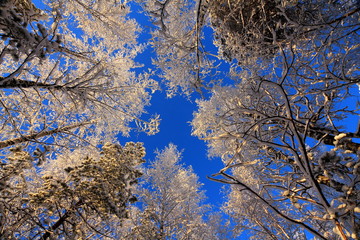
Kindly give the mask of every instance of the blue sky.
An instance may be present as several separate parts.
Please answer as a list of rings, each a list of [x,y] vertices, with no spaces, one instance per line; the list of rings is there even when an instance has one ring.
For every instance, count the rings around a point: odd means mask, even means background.
[[[147,154],[145,158],[148,162],[154,160],[156,149],[161,150],[165,148],[170,143],[175,144],[182,153],[182,162],[187,166],[191,165],[194,171],[199,177],[200,182],[204,184],[203,189],[206,190],[207,202],[219,206],[222,200],[222,195],[220,191],[223,185],[209,180],[206,177],[218,172],[222,167],[222,163],[220,159],[208,159],[206,147],[204,142],[196,137],[191,136],[191,127],[189,122],[193,119],[193,113],[196,109],[196,103],[188,100],[181,96],[176,96],[172,98],[166,98],[166,93],[163,91],[155,93],[152,99],[152,104],[148,109],[148,113],[159,113],[161,118],[160,132],[152,136],[148,136],[142,133],[137,134],[133,133],[130,138],[124,138],[120,137],[120,142],[129,141],[139,141],[144,142]]]
[[[200,182],[204,184],[203,188],[206,192],[207,202],[212,204],[216,207],[220,207],[223,200],[223,195],[221,192],[223,185],[219,183],[207,179],[207,177],[219,171],[223,166],[221,159],[209,159],[207,156],[207,150],[205,142],[191,135],[192,128],[190,122],[193,118],[193,114],[197,108],[195,100],[201,96],[196,92],[190,99],[179,94],[171,98],[167,98],[166,93],[166,87],[161,83],[161,79],[153,76],[159,83],[162,89],[153,94],[150,107],[147,107],[147,111],[150,116],[154,114],[159,114],[161,119],[160,128],[160,132],[155,135],[151,136],[141,133],[132,132],[129,138],[120,137],[119,139],[122,144],[126,141],[138,141],[143,142],[147,153],[146,157],[147,162],[155,160],[155,151],[164,149],[168,144],[172,143],[177,146],[179,151],[182,151],[182,162],[187,166],[192,166],[193,170],[199,177]],[[130,16],[137,19],[143,31],[138,39],[140,43],[147,43],[151,37],[149,32],[153,26],[147,17],[142,14],[138,5],[131,4],[132,10]],[[150,44],[135,60],[145,65],[143,67],[135,70],[139,73],[148,69],[156,70],[151,60],[156,57]],[[212,38],[209,38],[208,44],[212,45]]]
[[[191,136],[191,128],[190,121],[192,121],[194,112],[198,109],[195,100],[200,95],[196,93],[189,99],[180,95],[170,98],[166,98],[166,89],[161,83],[161,79],[153,76],[160,84],[162,89],[153,94],[151,102],[151,106],[147,107],[148,115],[144,118],[155,114],[159,114],[161,119],[160,132],[152,136],[148,136],[142,133],[131,132],[130,137],[119,137],[120,144],[124,144],[129,141],[138,141],[143,142],[147,153],[146,158],[147,164],[155,159],[155,151],[163,149],[171,143],[175,144],[182,153],[182,162],[187,166],[192,166],[193,170],[199,177],[200,182],[204,184],[202,189],[206,191],[207,202],[215,206],[215,209],[221,205],[223,201],[222,189],[224,185],[207,179],[207,177],[219,171],[223,166],[221,159],[208,159],[205,142],[195,137]],[[140,33],[139,42],[144,44],[148,43],[151,37],[149,33],[152,27],[146,16],[139,12],[139,8],[131,4],[133,12],[129,15],[138,21],[143,32]],[[149,45],[142,54],[138,55],[136,61],[145,65],[141,68],[133,69],[139,74],[148,69],[156,69],[151,63],[151,59],[156,57],[150,45]],[[354,119],[348,119],[344,124],[352,132],[356,131],[357,121],[354,116]],[[354,90],[354,99],[343,102],[344,106],[354,106],[359,100],[358,93],[358,89]],[[207,38],[203,41],[212,50],[216,51],[211,42],[213,38],[207,32]],[[37,6],[42,8],[41,0],[34,0]]]
[[[208,159],[205,142],[195,137],[191,136],[191,129],[190,122],[193,118],[193,114],[196,109],[195,99],[201,95],[195,93],[191,99],[178,95],[172,98],[166,98],[166,87],[161,84],[161,79],[153,76],[160,84],[162,89],[153,94],[150,106],[146,108],[149,115],[159,114],[161,119],[160,132],[152,136],[148,136],[143,133],[131,132],[129,137],[119,137],[120,144],[123,144],[128,141],[136,141],[143,142],[147,153],[146,157],[147,162],[153,161],[156,155],[155,150],[162,150],[171,143],[175,144],[182,153],[182,162],[187,166],[191,165],[194,171],[199,177],[200,182],[204,184],[202,189],[206,191],[207,202],[212,204],[216,207],[220,207],[224,197],[221,193],[222,184],[207,179],[207,176],[218,172],[223,166],[221,159]],[[130,3],[132,11],[130,17],[135,18],[139,23],[142,30],[137,41],[146,45],[151,37],[150,32],[153,26],[149,19],[141,11],[140,7],[136,4]],[[139,74],[150,69],[155,70],[155,66],[151,62],[155,55],[150,45],[148,45],[143,52],[134,60],[145,65],[141,68],[133,69]],[[41,9],[47,8],[41,0],[33,0],[34,4]],[[214,50],[211,41],[207,41],[208,46]]]

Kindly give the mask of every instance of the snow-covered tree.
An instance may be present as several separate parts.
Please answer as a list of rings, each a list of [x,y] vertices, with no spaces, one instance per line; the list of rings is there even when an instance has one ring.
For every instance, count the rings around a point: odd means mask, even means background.
[[[230,70],[233,86],[213,86],[211,99],[199,101],[199,111],[193,122],[194,134],[208,141],[211,154],[222,157],[226,166],[220,173],[224,182],[237,185],[231,193],[227,209],[239,216],[241,206],[250,206],[249,211],[244,211],[243,227],[249,218],[255,232],[260,230],[268,237],[276,236],[304,238],[303,228],[319,238],[358,238],[359,215],[355,208],[359,191],[357,169],[359,144],[350,138],[359,138],[358,133],[340,125],[345,118],[358,116],[357,106],[345,107],[341,106],[344,100],[350,100],[359,83],[359,1],[269,1],[265,0],[253,1],[172,1],[148,0],[145,9],[159,28],[153,32],[153,43],[157,52],[156,65],[162,70],[164,79],[169,82],[170,89],[209,86],[203,82],[203,76],[211,72],[211,61],[207,61],[207,45],[202,43],[206,26],[211,26],[215,32],[212,40],[219,47],[220,57],[237,63]],[[255,196],[259,209],[249,205]],[[235,194],[245,188],[248,195]],[[257,215],[252,215],[251,209],[256,210]],[[275,218],[267,217],[275,213]],[[204,37],[209,40],[210,33]],[[250,173],[243,174],[241,169]],[[226,171],[232,169],[232,175]]]
[[[218,59],[234,60],[237,65],[251,67],[261,64],[271,68],[271,62],[274,57],[284,54],[284,49],[288,50],[286,54],[289,61],[293,58],[288,55],[291,48],[314,52],[323,51],[327,54],[335,49],[343,49],[354,54],[358,37],[357,31],[359,26],[358,16],[360,12],[358,2],[353,0],[333,1],[312,0],[298,1],[274,1],[266,0],[246,1],[224,0],[173,1],[165,0],[144,0],[145,9],[157,27],[152,33],[153,37],[152,42],[157,54],[155,65],[161,69],[161,76],[168,84],[171,93],[175,92],[179,87],[187,93],[203,87],[207,88],[219,83],[218,75],[220,63]],[[218,48],[218,53],[214,52],[213,46],[209,44],[211,40]],[[346,58],[346,63],[349,56],[345,54],[336,59]],[[210,26],[215,33],[213,34],[209,31]]]
[[[225,166],[213,179],[232,186],[223,209],[235,219],[237,233],[248,228],[257,239],[306,239],[309,233],[320,239],[358,239],[360,230],[359,142],[354,138],[360,138],[356,120],[344,127],[344,120],[358,118],[358,106],[350,104],[358,94],[359,78],[359,1],[351,0],[255,1],[211,0],[133,0],[132,4],[140,4],[153,23],[151,44],[157,55],[153,62],[160,71],[153,71],[167,82],[169,97],[181,89],[188,95],[194,90],[209,90],[198,103],[199,109],[193,121],[193,134],[208,142],[210,155],[221,157]],[[14,238],[19,234],[47,238],[53,234],[90,237],[91,229],[98,234],[114,234],[122,228],[114,223],[112,216],[123,218],[122,209],[114,211],[120,203],[109,195],[106,203],[99,200],[87,180],[91,178],[101,182],[97,189],[108,185],[100,176],[102,160],[94,147],[106,141],[113,142],[117,133],[129,134],[133,121],[141,129],[151,134],[157,131],[158,118],[144,120],[140,117],[158,85],[146,74],[136,74],[133,69],[139,66],[134,60],[144,47],[136,41],[140,28],[134,19],[130,19],[128,1],[46,0],[41,10],[29,0],[2,0],[0,4],[0,107],[1,186],[11,185],[10,192],[5,187],[1,187],[3,217],[9,217],[8,226]],[[128,238],[162,239],[167,238],[211,239],[218,237],[201,216],[207,208],[202,204],[203,194],[195,174],[177,163],[180,153],[170,144],[158,157],[146,174],[144,188],[139,194],[144,204],[132,210],[131,221],[126,221]],[[222,58],[231,63],[226,87],[217,79],[220,74],[225,75],[226,69],[217,67]],[[57,201],[57,218],[47,211],[51,208],[47,201]],[[100,213],[93,214],[94,208],[109,213],[106,224]],[[218,48],[218,56],[205,40],[213,42]],[[83,203],[89,197],[95,201],[88,202],[89,210]],[[110,185],[113,193],[120,190]],[[58,198],[50,195],[58,190]],[[97,166],[88,170],[87,165]],[[215,34],[208,32],[210,26]]]
[[[0,34],[2,41],[6,47],[3,47],[0,57],[1,64],[5,55],[11,55],[16,60],[18,60],[22,54],[31,55],[31,57],[45,58],[45,54],[49,53],[51,46],[57,48],[59,47],[59,39],[54,39],[50,40],[45,26],[38,22],[47,18],[46,14],[35,6],[30,0],[5,0],[0,2],[1,11],[0,14]],[[36,28],[30,24],[37,22]]]
[[[140,116],[145,112],[144,107],[149,104],[151,93],[157,89],[157,84],[145,74],[135,73],[135,68],[139,66],[133,59],[144,49],[137,41],[140,29],[135,19],[129,17],[130,7],[118,1],[97,1],[77,0],[71,1],[53,0],[45,1],[39,6],[28,0],[0,0],[0,129],[1,168],[0,173],[0,212],[0,238],[13,239],[23,238],[30,239],[50,239],[97,238],[101,235],[117,238],[110,229],[127,216],[127,204],[133,200],[131,186],[141,174],[135,167],[144,155],[144,149],[138,144],[128,144],[124,147],[105,143],[101,157],[96,147],[106,142],[116,142],[115,138],[118,133],[128,135],[131,129],[135,127],[150,134],[157,132],[158,119],[143,120]]]
[[[356,105],[344,106],[344,101],[354,101],[353,94],[358,94],[359,74],[359,7],[356,1],[245,1],[199,1],[210,14],[209,18],[215,31],[215,42],[228,60],[235,59],[240,67],[233,66],[231,70],[233,85],[213,87],[211,99],[198,101],[199,109],[193,122],[194,134],[207,141],[210,148],[210,155],[221,156],[226,166],[220,171],[218,176],[222,176],[221,182],[232,184],[228,202],[225,208],[240,221],[239,229],[248,226],[259,239],[278,237],[282,239],[295,238],[302,239],[306,237],[301,231],[307,231],[320,238],[357,239],[359,230],[358,198],[359,194],[358,175],[358,159],[359,143],[351,139],[360,137],[355,130],[358,121],[343,127],[344,120],[358,117],[358,109]],[[257,208],[251,205],[251,201],[256,202]]]
[[[200,190],[201,186],[196,175],[190,167],[186,168],[180,162],[181,154],[177,149],[175,145],[171,144],[163,150],[157,153],[156,160],[144,171],[144,175],[142,179],[142,185],[138,193],[141,205],[136,212],[132,211],[133,215],[133,227],[126,239],[210,239],[217,239],[215,226],[205,222],[204,218],[209,209],[207,205],[204,205],[204,191]]]
[[[289,44],[296,44],[301,40],[309,40],[320,37],[318,36],[326,37],[326,28],[331,28],[346,29],[350,25],[343,25],[343,20],[359,11],[356,1],[318,1],[307,0],[303,1],[294,0],[296,1],[283,0],[275,1],[270,0],[240,1],[216,0],[214,1],[208,1],[207,8],[210,16],[210,20],[215,32],[215,42],[219,46],[224,58],[228,60],[237,59],[241,65],[246,61],[250,63],[254,63],[249,59],[257,59],[259,56],[264,57],[272,57],[279,49],[279,47]],[[356,22],[357,16],[352,19]]]
[[[358,209],[360,192],[358,180],[358,155],[359,144],[351,140],[351,136],[359,139],[359,135],[341,127],[338,120],[343,114],[356,115],[356,111],[349,109],[339,109],[336,105],[338,91],[333,92],[332,102],[327,97],[330,92],[322,94],[307,93],[303,97],[287,85],[287,81],[294,80],[290,77],[280,84],[262,79],[252,79],[247,76],[248,80],[244,80],[235,87],[220,87],[214,91],[210,100],[199,101],[199,110],[193,122],[194,134],[207,141],[212,155],[222,157],[226,167],[220,171],[218,176],[222,178],[221,182],[232,184],[233,186],[226,208],[232,214],[238,218],[241,225],[251,227],[256,232],[261,231],[270,236],[281,236],[285,239],[294,235],[293,230],[302,228],[323,239],[339,236],[343,239],[356,239],[360,224]],[[259,206],[253,209],[252,202],[258,202]],[[268,215],[275,215],[274,221],[270,221]],[[303,235],[297,235],[302,239]]]
[[[151,30],[152,38],[150,42],[156,52],[156,58],[154,58],[153,63],[159,70],[157,73],[165,83],[168,96],[170,97],[179,92],[189,95],[194,91],[201,92],[201,88],[212,86],[215,81],[211,81],[205,84],[203,80],[210,73],[215,74],[216,70],[214,62],[215,59],[208,56],[202,42],[205,36],[202,30],[206,23],[205,18],[206,10],[203,6],[202,1],[182,0],[148,0],[144,1],[139,1],[153,24]]]
[[[129,123],[135,121],[138,127],[152,135],[157,131],[157,118],[146,121],[140,118],[145,106],[149,104],[150,94],[156,87],[156,83],[145,74],[136,74],[133,69],[138,66],[134,59],[142,50],[142,46],[137,42],[137,36],[140,29],[135,20],[129,17],[129,7],[116,1],[85,1],[81,0],[67,1],[43,1],[47,5],[40,10],[30,1],[9,0],[0,2],[2,6],[0,22],[2,38],[0,42],[1,51],[0,80],[0,106],[2,113],[0,120],[2,132],[0,139],[2,148],[15,144],[32,142],[62,146],[70,148],[85,143],[95,145],[101,140],[110,141],[119,132],[127,135],[131,129]]]
[[[10,162],[1,165],[0,213],[1,228],[0,233],[1,239],[82,239],[116,238],[114,228],[121,224],[122,220],[129,217],[128,208],[128,203],[136,201],[133,190],[133,186],[142,174],[137,166],[144,162],[145,150],[140,143],[129,142],[124,146],[106,143],[103,147],[101,153],[93,151],[86,154],[74,152],[72,156],[72,164],[63,165],[54,172],[52,168],[45,168],[40,172],[41,178],[33,163],[34,159],[29,153],[19,148],[12,149],[12,153],[9,157]]]

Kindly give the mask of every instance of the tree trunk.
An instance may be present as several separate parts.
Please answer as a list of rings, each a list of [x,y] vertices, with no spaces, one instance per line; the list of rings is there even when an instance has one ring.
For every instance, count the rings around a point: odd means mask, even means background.
[[[45,240],[49,238],[52,232],[53,231],[55,230],[62,225],[65,221],[70,215],[68,211],[66,211],[65,214],[56,221],[55,224],[50,227],[50,230],[46,230],[46,232],[44,233],[40,239],[43,240]]]
[[[314,126],[309,126],[306,133],[308,136],[319,141],[321,140],[324,144],[333,146],[337,145],[336,146],[344,150],[348,150],[353,152],[355,153],[360,150],[360,144],[352,141],[348,138],[360,138],[360,135],[355,133],[348,132],[346,133],[342,132],[338,132],[330,129]],[[338,141],[334,138],[338,135],[340,134],[342,133],[346,134],[346,137]],[[298,129],[303,133],[304,133],[305,129],[305,125],[296,124]]]
[[[81,122],[83,123],[79,123],[63,127],[60,127],[52,130],[44,131],[38,133],[26,135],[11,139],[3,141],[0,142],[0,149],[1,149],[14,145],[21,143],[27,142],[29,141],[38,139],[42,137],[47,136],[54,134],[65,132],[75,128],[90,124],[93,122]]]

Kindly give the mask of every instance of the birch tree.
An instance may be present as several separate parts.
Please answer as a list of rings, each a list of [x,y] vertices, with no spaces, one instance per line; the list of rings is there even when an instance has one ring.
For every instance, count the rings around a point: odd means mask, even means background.
[[[236,87],[224,87],[214,90],[211,100],[199,102],[199,110],[193,122],[194,134],[208,142],[211,154],[222,157],[226,167],[219,172],[220,182],[234,185],[233,192],[229,197],[228,209],[235,214],[245,214],[243,221],[254,220],[256,225],[273,236],[284,236],[280,239],[292,239],[293,233],[277,226],[283,226],[282,221],[303,228],[320,238],[327,239],[338,235],[343,239],[356,239],[359,227],[358,204],[358,150],[360,145],[352,141],[351,137],[359,138],[358,133],[353,133],[332,124],[339,123],[333,119],[341,114],[341,110],[337,108],[322,95],[309,96],[305,99],[287,93],[283,85],[265,80],[244,81]],[[265,213],[277,215],[281,220],[270,222],[268,226],[260,226],[268,221],[260,220],[266,217]],[[251,212],[249,202],[257,201],[260,207]],[[261,206],[263,210],[268,209],[263,213],[254,216],[254,211],[258,212]],[[342,110],[346,113],[351,113],[350,109]],[[243,206],[248,206],[247,210],[241,210]],[[333,145],[327,149],[325,145]]]
[[[138,144],[128,144],[123,147],[113,144],[104,144],[102,156],[96,148],[107,141],[116,142],[115,137],[119,132],[127,136],[134,126],[150,134],[157,132],[158,119],[146,121],[141,119],[140,115],[145,112],[144,108],[149,102],[151,93],[157,88],[156,83],[145,74],[136,74],[134,70],[138,65],[133,59],[143,50],[136,40],[140,29],[135,20],[129,17],[130,7],[116,1],[44,1],[45,7],[38,8],[29,0],[8,0],[0,2],[0,49],[0,106],[1,112],[0,121],[1,175],[0,202],[1,238],[14,239],[22,238],[33,239],[56,239],[91,238],[96,239],[100,236],[111,238],[115,238],[113,227],[120,224],[127,215],[128,202],[135,201],[131,187],[142,174],[134,167],[141,162],[145,150]]]
[[[351,104],[358,92],[359,73],[358,68],[359,63],[358,28],[359,9],[357,3],[349,1],[322,3],[321,1],[287,2],[274,8],[269,8],[273,1],[261,1],[249,3],[234,1],[213,1],[209,11],[214,11],[210,17],[214,21],[218,21],[218,26],[214,26],[221,50],[229,56],[228,60],[235,58],[242,68],[232,67],[234,86],[213,88],[211,99],[199,101],[199,110],[193,122],[194,134],[208,142],[211,155],[220,156],[226,165],[213,179],[233,186],[225,208],[241,223],[238,228],[251,229],[254,238],[265,239],[307,239],[304,230],[321,239],[357,239],[359,230],[358,195],[358,152],[359,146],[353,138],[360,138],[356,129],[358,122],[349,119],[358,119],[358,109],[356,105],[342,106],[344,100]],[[289,16],[291,9],[309,14],[302,20],[297,22]],[[276,22],[286,21],[283,25],[276,26]],[[263,14],[272,18],[258,17]],[[241,16],[250,21],[241,21]],[[349,121],[346,127],[344,121]]]
[[[132,127],[128,125],[135,121],[140,129],[150,134],[157,132],[157,118],[146,121],[141,119],[140,115],[145,112],[144,107],[149,104],[151,92],[156,89],[156,83],[145,74],[135,74],[134,69],[138,65],[133,60],[143,49],[137,42],[137,34],[140,30],[135,20],[128,17],[130,8],[122,3],[98,1],[45,1],[46,7],[40,11],[31,1],[10,1],[2,1],[0,25],[2,37],[1,46],[1,67],[0,84],[1,94],[0,98],[2,113],[0,121],[2,131],[1,140],[3,148],[12,144],[36,142],[71,147],[81,144],[89,144],[96,145],[101,139],[110,141],[118,133],[128,134]]]

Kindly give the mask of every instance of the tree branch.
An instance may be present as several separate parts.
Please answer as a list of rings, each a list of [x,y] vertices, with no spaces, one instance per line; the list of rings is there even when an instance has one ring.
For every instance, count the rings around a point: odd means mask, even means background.
[[[46,131],[42,131],[38,133],[26,135],[11,139],[0,142],[0,149],[1,149],[14,145],[38,139],[45,136],[49,136],[50,135],[68,131],[79,127],[94,123],[94,122],[89,121],[91,122],[83,122],[71,125],[50,130]]]
[[[224,172],[221,172],[216,175],[222,175],[226,178],[231,180],[225,180],[225,183],[239,185],[249,192],[255,196],[271,209],[278,215],[288,221],[294,224],[300,225],[301,226],[313,234],[321,239],[326,240],[328,240],[327,239],[314,229],[306,224],[297,220],[291,218],[287,216],[281,212],[275,207],[270,204],[267,200],[262,197],[251,188],[245,184],[241,182],[235,178],[229,175]],[[222,182],[222,180],[216,179],[211,177],[207,177],[210,179],[218,182]]]

